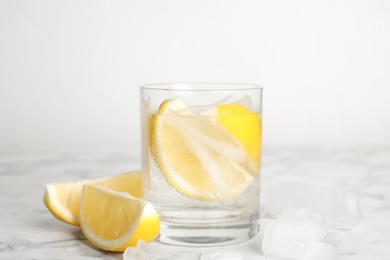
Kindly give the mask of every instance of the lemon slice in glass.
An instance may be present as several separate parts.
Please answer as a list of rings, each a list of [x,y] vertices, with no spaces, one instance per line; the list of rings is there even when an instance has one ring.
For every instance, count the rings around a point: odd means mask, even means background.
[[[218,122],[219,115],[213,116],[198,115],[188,107],[179,97],[175,99],[168,99],[163,102],[156,114],[152,115],[150,121],[150,132],[149,141],[153,158],[161,172],[165,177],[169,184],[182,194],[195,199],[211,201],[227,201],[235,198],[248,188],[253,182],[258,172],[258,167],[252,160],[245,147],[236,136],[223,126],[223,122],[227,122],[225,117],[222,123]],[[261,145],[257,143],[253,145]]]
[[[237,139],[237,141],[241,143],[254,164],[259,168],[260,167],[261,149],[262,127],[261,120],[258,114],[252,112],[243,106],[239,104],[223,104],[211,109],[208,113],[211,117],[215,118],[216,122],[219,124]]]

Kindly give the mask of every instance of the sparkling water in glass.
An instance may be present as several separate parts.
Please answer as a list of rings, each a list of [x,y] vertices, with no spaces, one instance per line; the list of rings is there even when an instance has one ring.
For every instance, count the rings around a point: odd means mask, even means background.
[[[201,246],[224,245],[239,243],[251,239],[259,232],[259,208],[262,120],[262,86],[246,84],[207,83],[174,83],[144,85],[140,87],[141,101],[142,168],[143,198],[151,202],[158,212],[161,220],[161,229],[159,240],[163,243],[178,245]]]

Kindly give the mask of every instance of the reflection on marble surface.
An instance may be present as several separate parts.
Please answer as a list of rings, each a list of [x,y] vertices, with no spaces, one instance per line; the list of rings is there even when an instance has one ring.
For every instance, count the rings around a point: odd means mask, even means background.
[[[42,201],[45,184],[51,182],[71,181],[88,178],[93,178],[120,173],[125,171],[139,168],[139,160],[127,152],[121,151],[114,153],[83,152],[65,153],[56,152],[46,153],[33,153],[2,150],[0,154],[0,241],[0,259],[123,259],[123,254],[104,252],[92,246],[85,238],[79,228],[65,224],[55,219],[46,209]],[[330,229],[325,239],[326,243],[334,247],[338,254],[338,259],[347,260],[390,260],[390,148],[362,148],[349,150],[335,149],[265,149],[263,158],[262,185],[279,180],[290,180],[325,185],[349,191],[358,195],[362,210],[363,216],[360,222],[348,230]],[[246,243],[222,248],[188,249],[181,247],[169,247],[154,241],[153,245],[162,247],[176,255],[190,251],[194,252],[193,259],[199,259],[200,252],[238,252],[244,254],[246,259],[265,259],[261,250],[261,235]],[[262,218],[262,229],[270,219]]]

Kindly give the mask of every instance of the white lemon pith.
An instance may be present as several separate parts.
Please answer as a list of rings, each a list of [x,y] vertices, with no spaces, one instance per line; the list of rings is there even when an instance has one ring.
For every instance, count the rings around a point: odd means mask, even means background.
[[[128,246],[135,246],[140,238],[146,242],[151,242],[159,235],[160,225],[158,214],[149,202],[136,198],[125,192],[118,192],[99,186],[88,184],[83,188],[80,204],[80,218],[81,228],[88,240],[98,247],[105,250],[117,252],[123,252]]]
[[[141,175],[140,171],[134,171],[132,172],[128,172],[110,177],[96,179],[80,180],[82,181],[63,183],[52,183],[46,184],[43,198],[43,202],[51,213],[58,219],[69,224],[80,226],[79,215],[79,203],[83,185],[86,184],[94,184],[106,187],[116,191],[127,192],[140,199],[142,195]]]
[[[246,134],[245,129],[251,124],[258,128],[249,135],[260,135],[261,123],[257,115],[239,105],[225,105],[217,106],[216,114],[211,117],[198,115],[188,107],[180,98],[164,100],[159,109],[150,119],[150,132],[149,143],[152,156],[158,167],[170,185],[184,195],[201,200],[216,201],[228,200],[236,197],[249,187],[258,173],[259,157],[259,149],[251,146],[260,146],[260,137],[241,137]],[[239,122],[241,124],[235,126],[231,121]]]

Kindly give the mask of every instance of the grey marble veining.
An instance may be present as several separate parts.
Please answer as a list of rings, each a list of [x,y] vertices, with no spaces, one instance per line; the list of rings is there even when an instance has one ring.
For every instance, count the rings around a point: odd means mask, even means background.
[[[124,151],[112,152],[69,152],[65,153],[55,152],[36,153],[9,151],[0,151],[0,259],[122,259],[122,254],[105,252],[94,247],[86,240],[79,228],[65,224],[55,219],[46,209],[42,201],[45,183],[70,181],[111,175],[139,168],[139,159]],[[263,158],[262,185],[279,180],[294,180],[326,185],[352,191],[358,195],[363,213],[363,218],[359,223],[349,230],[330,229],[325,242],[333,246],[339,254],[338,259],[347,260],[390,260],[390,148],[383,148],[333,149],[265,149]],[[264,259],[261,250],[261,238],[260,236],[247,243],[224,248],[194,249],[193,259],[199,259],[198,256],[202,251],[209,250],[237,251],[245,254],[246,259]],[[165,250],[169,251],[178,256],[187,249],[165,246]],[[262,219],[262,224],[266,223],[267,219]]]

